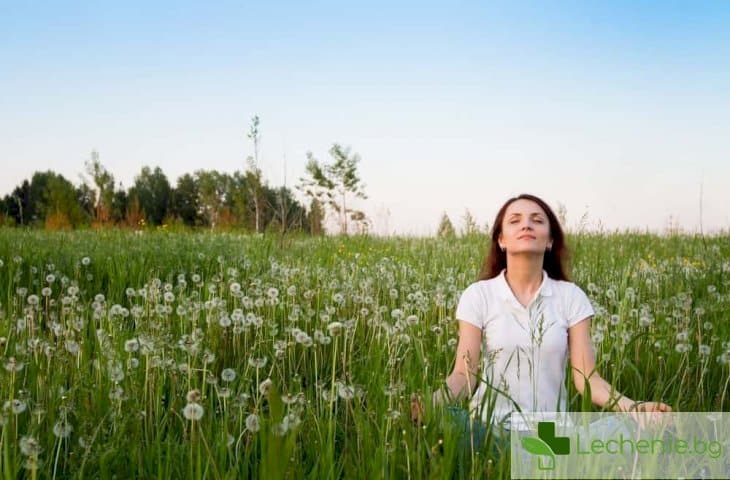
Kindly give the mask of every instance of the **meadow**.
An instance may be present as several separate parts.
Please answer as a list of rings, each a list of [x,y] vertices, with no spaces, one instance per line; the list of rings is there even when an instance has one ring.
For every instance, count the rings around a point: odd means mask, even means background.
[[[412,393],[427,398],[441,385],[454,364],[457,324],[452,316],[461,291],[476,279],[488,241],[482,236],[448,239],[341,237],[309,238],[200,233],[97,231],[55,232],[0,229],[0,468],[2,479],[34,478],[398,478],[509,477],[509,458],[488,448],[478,452],[461,450],[441,410],[427,409],[424,425],[414,425],[409,417]],[[730,236],[661,236],[637,233],[569,234],[573,279],[589,296],[597,312],[591,327],[601,375],[633,399],[666,401],[677,411],[728,411],[730,374]],[[595,410],[568,382],[571,410]]]

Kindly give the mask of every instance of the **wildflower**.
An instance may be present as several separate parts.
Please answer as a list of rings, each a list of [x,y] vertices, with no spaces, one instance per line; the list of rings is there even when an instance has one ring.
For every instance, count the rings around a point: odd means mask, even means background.
[[[340,322],[334,321],[329,324],[327,328],[328,328],[328,331],[331,336],[338,336],[342,331],[344,327],[342,323]]]
[[[295,285],[292,285],[287,288],[287,295],[290,296],[295,296],[297,291]]]
[[[354,397],[355,391],[353,387],[348,385],[340,384],[338,387],[338,394],[342,399],[346,400],[350,400]]]
[[[337,304],[342,304],[344,301],[344,296],[340,293],[338,292],[333,295],[333,302]]]
[[[274,423],[276,424],[272,425],[271,430],[272,434],[276,435],[277,436],[281,436],[285,435],[288,430],[288,422],[287,417],[283,417],[282,422]]]
[[[29,457],[37,457],[43,450],[38,441],[34,437],[30,436],[22,436],[19,443],[20,449],[22,454]]]
[[[259,391],[261,395],[268,395],[268,394],[273,386],[273,381],[269,378],[266,379],[260,383],[259,387]]]
[[[27,406],[26,402],[22,400],[18,399],[14,399],[11,403],[11,410],[13,414],[17,415],[24,412],[26,410]]]
[[[71,434],[73,430],[73,427],[67,420],[63,419],[55,423],[53,427],[53,432],[56,437],[63,439],[68,438]]]
[[[129,353],[137,352],[139,349],[139,343],[138,339],[134,338],[126,341],[124,346],[124,350]]]
[[[720,355],[716,358],[717,362],[722,365],[726,365],[730,364],[730,351],[727,351]]]
[[[410,325],[415,325],[419,323],[419,320],[417,316],[415,315],[409,315],[406,319],[406,323],[407,323]]]
[[[248,362],[248,363],[251,367],[259,369],[260,368],[264,368],[267,363],[267,358],[265,357],[256,358],[254,357],[249,357]]]
[[[215,354],[207,350],[203,353],[202,359],[204,364],[210,364],[214,362],[216,358]]]
[[[165,292],[163,297],[165,302],[168,303],[172,303],[175,299],[175,295],[171,292]]]
[[[254,414],[251,414],[247,416],[245,421],[246,429],[254,433],[260,431],[260,420],[258,415]]]
[[[236,282],[232,282],[229,287],[230,291],[234,296],[240,294],[241,292],[241,287],[240,283]]]
[[[37,295],[33,294],[27,297],[27,303],[32,306],[37,306],[39,302],[39,298]]]
[[[679,332],[676,336],[676,340],[679,342],[685,342],[687,341],[689,336],[687,331],[681,331],[683,332]]]
[[[610,316],[610,321],[611,325],[618,325],[620,322],[620,316],[616,314],[614,314]]]
[[[80,348],[79,343],[74,340],[70,339],[65,341],[65,349],[70,353],[74,355],[78,353]]]
[[[114,385],[116,386],[112,387],[108,395],[110,400],[115,401],[121,401],[125,399],[124,393],[125,393],[123,388],[118,385]]]
[[[295,428],[301,424],[301,418],[293,412],[286,415],[285,419],[290,430],[294,428]]]
[[[22,370],[25,365],[25,364],[16,360],[15,357],[10,357],[6,363],[5,361],[5,370],[12,373],[13,372],[18,372]]]
[[[641,327],[647,327],[653,323],[653,318],[649,316],[641,316],[639,320],[639,323]]]
[[[230,317],[226,315],[222,315],[219,319],[219,325],[223,328],[228,328],[231,324],[232,322]]]
[[[86,266],[90,265],[91,261],[90,257],[86,256],[81,259],[81,264],[84,266]]]
[[[401,415],[401,412],[397,410],[393,409],[388,409],[385,415],[386,419],[394,420],[398,419]]]
[[[391,317],[397,320],[403,317],[403,313],[402,310],[398,309],[393,309],[391,312]]]
[[[187,402],[192,403],[196,403],[200,400],[201,396],[200,392],[198,389],[194,389],[187,392],[186,397]]]
[[[228,383],[233,381],[236,377],[236,373],[234,369],[230,368],[225,368],[221,373],[221,380]]]
[[[677,351],[679,353],[686,353],[688,350],[688,345],[683,343],[677,343],[675,346],[675,351]]]
[[[272,287],[267,290],[267,296],[271,299],[277,298],[279,294],[279,290],[274,287]]]
[[[698,350],[700,355],[703,356],[708,356],[711,352],[711,348],[710,346],[705,344],[701,344]]]
[[[48,287],[44,287],[41,291],[41,295],[44,297],[48,297],[51,296],[52,292],[52,289]]]
[[[204,411],[203,407],[197,403],[188,403],[183,409],[183,416],[188,420],[195,421],[199,421],[203,417]]]

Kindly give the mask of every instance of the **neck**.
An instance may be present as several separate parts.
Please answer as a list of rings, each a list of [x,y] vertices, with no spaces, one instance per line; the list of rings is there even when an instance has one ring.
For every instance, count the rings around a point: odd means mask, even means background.
[[[542,258],[538,257],[529,258],[522,256],[518,256],[512,257],[508,256],[507,267],[505,275],[507,282],[513,291],[523,293],[533,293],[538,290],[543,280],[543,265]]]

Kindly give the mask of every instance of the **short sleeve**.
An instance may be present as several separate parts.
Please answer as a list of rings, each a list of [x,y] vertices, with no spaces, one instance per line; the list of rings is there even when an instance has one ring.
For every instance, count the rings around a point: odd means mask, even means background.
[[[581,288],[574,284],[570,290],[571,291],[569,302],[568,315],[567,313],[568,321],[568,328],[573,326],[582,320],[595,314],[595,312],[587,296]]]
[[[486,308],[484,300],[479,288],[478,283],[473,283],[463,291],[457,306],[455,315],[457,320],[465,321],[483,330],[484,322],[484,318],[486,318]]]

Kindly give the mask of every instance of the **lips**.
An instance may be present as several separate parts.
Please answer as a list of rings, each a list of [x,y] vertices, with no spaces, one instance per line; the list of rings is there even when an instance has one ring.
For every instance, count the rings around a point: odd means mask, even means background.
[[[534,240],[536,239],[536,237],[531,235],[522,235],[517,238],[519,239],[523,239],[528,238]]]

